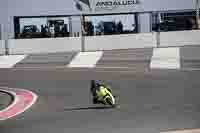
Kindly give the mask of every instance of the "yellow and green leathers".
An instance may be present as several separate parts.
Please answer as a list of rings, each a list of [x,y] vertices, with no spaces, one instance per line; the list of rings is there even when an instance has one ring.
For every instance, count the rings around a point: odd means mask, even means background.
[[[92,95],[93,95],[93,103],[96,104],[100,103],[105,104],[106,104],[105,99],[109,98],[108,97],[114,101],[114,98],[112,94],[111,89],[107,86],[103,84],[101,84],[101,83],[94,80],[91,80],[91,87],[90,87]]]
[[[111,90],[109,90],[103,86],[100,86],[99,89],[96,90],[96,97],[98,101],[103,101],[105,96],[110,95],[108,96],[112,95],[110,91]]]

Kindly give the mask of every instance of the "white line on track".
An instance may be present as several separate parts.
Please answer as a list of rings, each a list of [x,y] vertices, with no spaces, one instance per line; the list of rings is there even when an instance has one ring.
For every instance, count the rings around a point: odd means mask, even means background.
[[[179,130],[169,131],[159,132],[162,133],[200,133],[200,129],[186,129],[184,130]]]
[[[151,58],[150,68],[152,69],[156,68],[161,69],[180,69],[180,48],[154,48],[153,53],[152,60]]]
[[[81,52],[76,55],[69,64],[69,65],[66,66],[69,67],[81,67],[92,68],[96,67],[96,63],[100,60],[103,54],[103,52],[101,51],[97,51],[99,52]]]
[[[26,55],[7,55],[9,56],[5,55],[7,56],[0,56],[0,68],[11,68],[16,64],[21,61],[25,58],[26,58]]]

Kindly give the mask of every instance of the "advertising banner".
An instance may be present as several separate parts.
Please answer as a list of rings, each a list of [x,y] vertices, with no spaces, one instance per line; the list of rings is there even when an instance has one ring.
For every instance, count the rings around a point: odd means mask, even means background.
[[[143,9],[142,4],[142,0],[74,0],[76,8],[81,12],[84,13],[110,13],[117,12],[117,13],[121,12],[125,12],[140,11]]]

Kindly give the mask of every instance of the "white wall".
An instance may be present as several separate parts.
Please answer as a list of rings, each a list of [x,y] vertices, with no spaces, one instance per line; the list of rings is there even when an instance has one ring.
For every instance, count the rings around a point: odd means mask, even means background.
[[[99,36],[87,37],[85,38],[86,50],[90,51],[97,50],[105,50],[120,49],[137,48],[154,47],[156,47],[156,33],[142,33],[140,34],[119,35],[107,36]]]
[[[161,32],[160,37],[160,44],[161,48],[163,45],[163,47],[170,46],[176,46],[193,45],[200,45],[200,30],[195,30],[191,31],[183,31],[165,32]]]
[[[69,38],[56,38],[34,39],[18,39],[16,40],[12,39],[8,41],[9,49],[9,53],[12,54],[22,54],[43,53],[68,52],[71,51],[81,51],[81,38],[79,37],[71,37]],[[115,35],[97,36],[85,37],[85,47],[86,51],[107,50],[121,49],[138,48],[156,47],[157,45],[156,38],[156,34],[157,33],[154,32],[150,33],[131,34],[121,35]],[[194,30],[192,31],[187,31],[165,32],[161,32],[160,37],[160,47],[175,46],[196,45],[200,45],[200,30]],[[4,54],[5,52],[4,41],[0,41],[0,53]]]
[[[76,51],[80,51],[81,49],[81,39],[78,37],[72,37],[68,38],[54,38],[36,39],[18,39],[16,40],[12,39],[8,41],[9,49],[10,47],[9,52],[11,54],[26,54],[43,53],[50,53],[61,52]]]
[[[5,54],[5,41],[4,40],[0,40],[0,55]]]

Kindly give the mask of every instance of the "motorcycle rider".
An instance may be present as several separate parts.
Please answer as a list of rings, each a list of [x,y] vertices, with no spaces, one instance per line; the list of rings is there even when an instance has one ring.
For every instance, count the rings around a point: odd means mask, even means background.
[[[112,95],[112,92],[110,88],[104,84],[96,81],[95,80],[91,80],[91,87],[90,89],[93,96],[93,104],[98,104],[102,103],[100,104],[105,104],[104,97],[108,95],[108,93],[109,91]],[[106,91],[103,91],[104,90]]]

